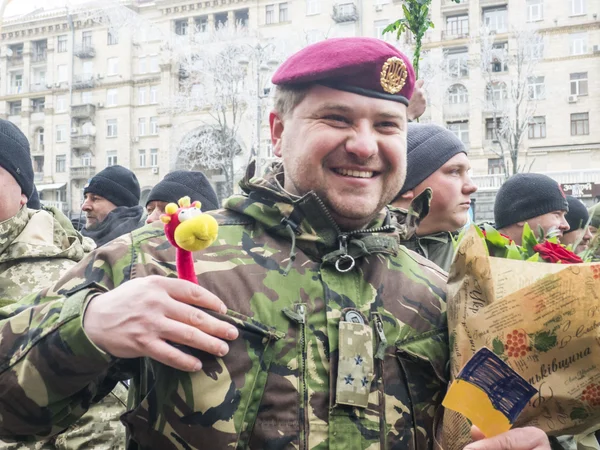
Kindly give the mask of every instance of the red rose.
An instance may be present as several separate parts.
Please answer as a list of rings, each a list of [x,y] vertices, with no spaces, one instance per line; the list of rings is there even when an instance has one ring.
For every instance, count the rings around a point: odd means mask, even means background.
[[[581,258],[561,245],[546,241],[533,247],[533,250],[539,253],[540,257],[545,260],[552,263],[559,263],[567,264],[582,263],[583,261]]]

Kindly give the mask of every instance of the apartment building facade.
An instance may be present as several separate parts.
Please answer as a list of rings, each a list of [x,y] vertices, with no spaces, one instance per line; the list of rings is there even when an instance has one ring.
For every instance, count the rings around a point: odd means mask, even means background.
[[[170,170],[178,167],[178,149],[188,136],[215,119],[210,105],[173,109],[173,99],[210,95],[210,82],[186,85],[181,60],[202,46],[200,37],[227,24],[243,28],[246,36],[234,42],[252,49],[244,83],[245,115],[240,119],[239,138],[242,151],[236,158],[235,169],[238,178],[252,150],[266,161],[271,157],[268,128],[269,78],[277,60],[306,45],[326,38],[346,36],[382,36],[383,29],[402,14],[401,0],[290,0],[282,3],[271,0],[150,1],[127,0],[105,6],[96,1],[69,12],[63,9],[4,20],[0,53],[0,116],[17,123],[30,139],[36,180],[45,202],[52,202],[75,215],[79,210],[82,188],[90,177],[108,165],[121,164],[135,171],[145,194]],[[437,62],[432,72],[443,71],[443,82],[434,77],[428,85],[430,107],[422,119],[447,126],[469,146],[475,177],[483,193],[495,191],[504,178],[495,150],[489,110],[486,106],[487,81],[479,65],[481,48],[476,35],[484,26],[493,31],[495,43],[510,51],[515,47],[514,30],[534,27],[543,38],[543,57],[527,81],[537,106],[524,137],[519,158],[528,170],[549,173],[590,202],[600,192],[600,22],[597,17],[600,0],[462,0],[459,5],[450,0],[432,0],[431,17],[437,28],[428,31],[424,39],[428,57]],[[508,64],[498,64],[498,78],[508,86],[515,70]],[[211,172],[215,186],[224,181],[218,169]],[[207,78],[218,76],[210,66],[199,70]],[[401,48],[410,48],[409,35],[396,43]],[[276,48],[269,61],[262,59],[268,46]],[[395,43],[395,38],[387,34],[384,38]]]

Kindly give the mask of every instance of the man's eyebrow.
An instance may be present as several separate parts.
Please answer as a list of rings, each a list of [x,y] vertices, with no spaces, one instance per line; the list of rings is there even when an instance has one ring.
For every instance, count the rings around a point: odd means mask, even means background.
[[[349,113],[353,111],[354,110],[350,107],[346,105],[337,103],[325,103],[317,109],[316,113],[321,113],[329,111],[336,111]]]

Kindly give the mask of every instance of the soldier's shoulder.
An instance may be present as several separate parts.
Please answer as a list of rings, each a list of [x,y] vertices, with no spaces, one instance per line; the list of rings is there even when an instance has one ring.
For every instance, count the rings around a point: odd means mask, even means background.
[[[228,209],[219,209],[217,210],[210,211],[206,213],[213,216],[217,221],[220,226],[250,225],[254,223],[254,219],[244,214]]]
[[[448,273],[444,270],[431,261],[412,250],[403,245],[399,246],[399,256],[407,259],[413,262],[420,267],[426,272],[430,274],[433,274],[437,277],[442,278],[445,282],[448,277]]]

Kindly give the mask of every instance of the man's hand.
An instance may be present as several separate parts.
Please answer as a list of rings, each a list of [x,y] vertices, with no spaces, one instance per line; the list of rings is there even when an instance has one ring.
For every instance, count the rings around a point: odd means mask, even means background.
[[[427,104],[425,95],[425,91],[423,87],[424,83],[424,80],[418,80],[415,84],[414,92],[410,100],[409,105],[407,109],[407,116],[409,120],[413,121],[420,117],[425,111]]]
[[[467,445],[464,450],[551,450],[550,444],[546,433],[539,429],[534,427],[516,428],[489,439],[485,439],[485,437],[477,427],[473,426],[471,432],[473,440],[478,442]]]
[[[222,339],[232,340],[238,337],[238,331],[234,326],[217,319],[195,307],[196,306],[223,313],[228,310],[220,299],[205,289],[188,281],[158,276],[149,277],[131,280],[113,290],[93,298],[88,305],[84,316],[83,327],[88,337],[96,346],[116,357],[123,358],[149,357],[180,370],[189,371],[201,370],[202,365],[198,359],[185,353],[165,341],[170,341],[199,349],[218,356],[224,356],[229,350],[228,346]]]

